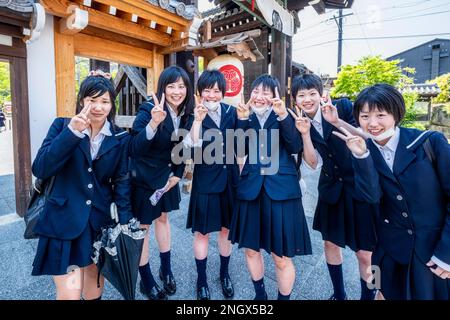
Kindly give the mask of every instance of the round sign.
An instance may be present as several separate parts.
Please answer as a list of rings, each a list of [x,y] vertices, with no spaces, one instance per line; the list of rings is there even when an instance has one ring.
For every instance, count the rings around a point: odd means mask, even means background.
[[[224,76],[226,80],[226,91],[225,96],[228,97],[233,97],[237,95],[241,92],[241,90],[243,83],[243,78],[242,74],[239,69],[235,66],[230,64],[227,64],[219,68],[219,70]]]

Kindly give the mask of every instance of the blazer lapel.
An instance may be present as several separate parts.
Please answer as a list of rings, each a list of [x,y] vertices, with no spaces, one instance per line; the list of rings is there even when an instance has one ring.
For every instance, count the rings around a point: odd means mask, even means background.
[[[106,153],[116,146],[118,144],[119,144],[118,140],[113,136],[105,136],[101,144],[99,151],[97,155],[97,159],[99,158]]]
[[[165,110],[167,115],[163,122],[163,128],[169,132],[169,135],[171,135],[174,130],[174,127],[171,115],[169,110],[166,104],[164,107],[164,111]]]
[[[261,128],[261,127],[258,119],[255,113],[252,113],[249,118],[249,123],[250,127],[256,130],[262,129]]]
[[[318,143],[326,145],[326,143],[325,141],[320,134],[312,124],[311,125],[311,130],[310,128],[311,133],[311,137],[312,141]]]
[[[322,117],[322,124],[324,139],[326,142],[329,139],[332,133],[334,126],[333,126]]]
[[[231,116],[231,108],[234,108],[231,106],[226,106],[221,104],[221,114],[220,129],[222,130],[227,127],[229,120],[230,122]]]
[[[85,156],[89,164],[93,163],[92,162],[92,160],[90,150],[90,139],[88,135],[86,134],[85,136],[79,144],[78,146],[81,150]]]
[[[386,163],[378,148],[375,145],[372,140],[368,139],[367,142],[368,147],[373,158],[375,167],[377,168],[377,171],[395,182],[397,182],[396,178]]]
[[[208,129],[218,129],[218,128],[215,123],[209,115],[210,114],[207,114],[204,120],[202,125]]]
[[[264,126],[264,128],[270,128],[275,121],[277,121],[277,119],[278,115],[272,110],[268,117],[268,118],[265,123]]]
[[[407,145],[411,142],[407,135],[405,131],[400,128],[400,136],[398,145],[396,151],[394,161],[393,169],[395,176],[398,176],[415,160],[416,156],[412,150],[407,148]]]

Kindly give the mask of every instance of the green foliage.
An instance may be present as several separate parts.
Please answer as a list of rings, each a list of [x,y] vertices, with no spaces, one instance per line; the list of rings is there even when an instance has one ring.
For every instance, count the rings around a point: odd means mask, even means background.
[[[7,62],[0,62],[0,106],[3,106],[4,103],[7,102],[11,101],[10,77],[9,63]]]
[[[345,96],[351,99],[355,99],[358,93],[368,86],[378,83],[386,83],[401,88],[408,84],[413,83],[413,79],[405,75],[403,71],[413,75],[416,71],[412,68],[402,68],[399,66],[400,60],[387,61],[381,58],[381,56],[367,56],[359,60],[358,64],[354,65],[344,65],[339,73],[331,94],[335,98]]]
[[[401,124],[404,127],[415,128],[423,130],[425,129],[423,125],[421,123],[417,122],[416,121],[419,112],[418,111],[417,107],[415,105],[418,99],[418,94],[414,92],[406,92],[402,94],[405,101],[406,111],[405,115]]]
[[[427,82],[430,83],[437,83],[441,91],[439,95],[435,98],[431,99],[433,103],[442,103],[449,102],[450,100],[450,73],[447,73],[429,81]]]

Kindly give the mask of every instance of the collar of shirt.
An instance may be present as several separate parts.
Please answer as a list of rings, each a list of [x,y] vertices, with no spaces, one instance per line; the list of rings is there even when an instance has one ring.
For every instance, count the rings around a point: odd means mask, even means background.
[[[97,140],[104,136],[112,136],[112,133],[110,128],[110,124],[108,120],[106,120],[102,128],[95,138],[93,139],[96,140]],[[82,132],[90,137],[91,137],[91,133],[90,129],[86,128],[86,129]]]
[[[271,113],[273,109],[273,107],[271,106],[261,115],[256,114],[256,116],[261,126],[262,127],[263,127],[268,118]]]
[[[317,124],[322,125],[322,115],[320,109],[318,109],[315,115],[312,120],[313,120],[313,124],[315,122]]]
[[[400,135],[400,131],[398,127],[395,127],[395,131],[394,134],[384,146],[380,145],[377,141],[373,140],[372,140],[379,150],[382,151],[389,150],[387,151],[393,152],[395,153],[398,146]]]
[[[216,109],[218,110],[212,111],[213,110],[208,110],[208,114],[211,115],[218,117],[217,116],[220,118],[221,117],[222,105],[220,104],[218,108]]]
[[[177,119],[181,118],[184,114],[184,109],[179,116],[178,114],[177,116],[177,114],[172,108],[170,105],[167,105],[170,115],[172,119]]]

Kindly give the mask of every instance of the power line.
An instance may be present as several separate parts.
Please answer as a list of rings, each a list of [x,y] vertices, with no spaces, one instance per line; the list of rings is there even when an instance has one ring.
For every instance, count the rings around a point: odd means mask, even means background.
[[[347,38],[342,40],[345,41],[353,41],[368,40],[372,40],[393,39],[406,38],[419,37],[440,36],[446,35],[450,35],[450,33],[435,33],[433,34],[420,34],[408,35],[386,36],[375,37],[359,38]],[[303,47],[293,49],[293,51],[297,51],[303,49],[319,46],[335,42],[338,40],[331,40],[329,41],[328,41]]]
[[[366,43],[368,47],[371,54],[373,54],[373,52],[368,40],[367,41],[367,36],[365,32],[364,28],[360,20],[359,15],[355,10],[353,10],[360,26],[361,28],[361,30],[365,39],[366,39]],[[348,27],[348,25],[345,26]]]

